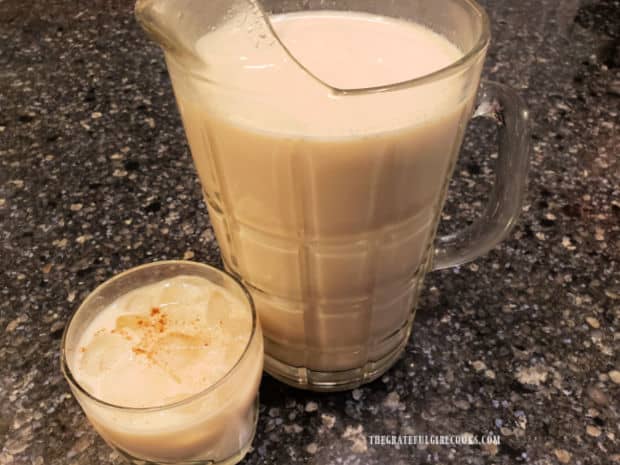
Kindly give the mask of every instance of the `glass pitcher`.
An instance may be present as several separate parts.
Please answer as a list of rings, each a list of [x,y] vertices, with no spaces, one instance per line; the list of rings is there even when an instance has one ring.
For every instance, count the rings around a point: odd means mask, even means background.
[[[462,264],[490,250],[508,234],[520,210],[528,162],[528,114],[517,94],[500,84],[485,82],[480,87],[480,76],[490,36],[487,14],[473,0],[398,0],[382,2],[366,0],[208,0],[138,0],[135,13],[142,26],[163,49],[188,140],[226,269],[245,283],[254,300],[264,332],[266,372],[295,387],[321,391],[349,389],[379,377],[397,360],[408,340],[423,279],[428,271]],[[349,20],[346,15],[420,28],[451,44],[460,54],[435,71],[395,82],[369,81],[363,86],[347,86],[337,82],[346,70],[321,75],[311,63],[301,58],[283,32],[291,20],[325,20],[326,16]],[[499,146],[495,183],[485,212],[469,228],[447,237],[434,238],[451,176],[468,121],[474,116],[492,117],[498,124]],[[351,53],[364,53],[380,38],[366,33]],[[330,50],[329,33],[311,46]],[[437,54],[423,51],[418,60],[429,59]]]

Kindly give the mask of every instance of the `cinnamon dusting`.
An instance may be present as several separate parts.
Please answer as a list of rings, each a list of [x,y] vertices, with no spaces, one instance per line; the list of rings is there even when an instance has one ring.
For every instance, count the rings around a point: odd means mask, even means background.
[[[168,329],[169,323],[167,314],[163,312],[159,307],[153,307],[150,311],[148,316],[124,316],[117,319],[116,326],[111,332],[120,334],[127,339],[136,341],[131,350],[137,355],[145,356],[153,362],[156,350],[156,344],[160,334],[164,333]],[[131,335],[138,336],[132,339]]]

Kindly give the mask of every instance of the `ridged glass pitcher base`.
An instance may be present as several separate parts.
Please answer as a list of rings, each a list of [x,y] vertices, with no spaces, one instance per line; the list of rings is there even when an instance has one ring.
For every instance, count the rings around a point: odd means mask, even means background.
[[[386,287],[371,287],[362,295],[354,298],[334,299],[307,298],[300,300],[280,298],[255,286],[252,282],[241,278],[252,297],[258,313],[263,331],[265,347],[265,370],[278,379],[295,387],[319,391],[334,391],[350,389],[373,380],[384,373],[397,359],[407,342],[414,316],[418,294],[423,280],[424,266],[410,278],[401,283],[392,283]],[[225,266],[233,274],[240,274],[224,260]]]
[[[381,377],[399,358],[406,346],[411,330],[411,323],[408,323],[401,335],[397,344],[392,350],[376,361],[370,361],[360,368],[340,371],[323,371],[290,365],[276,358],[268,353],[276,353],[281,349],[277,344],[265,337],[265,347],[268,352],[265,356],[264,370],[278,380],[293,387],[320,392],[333,392],[353,389]]]

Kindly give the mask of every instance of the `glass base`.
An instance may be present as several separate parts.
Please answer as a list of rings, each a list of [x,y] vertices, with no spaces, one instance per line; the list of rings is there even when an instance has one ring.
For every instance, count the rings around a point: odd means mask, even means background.
[[[251,447],[254,435],[254,431],[250,440],[235,454],[221,461],[217,461],[206,459],[191,459],[173,462],[167,461],[161,461],[145,460],[137,458],[122,450],[116,447],[113,447],[116,451],[130,462],[136,465],[234,465],[240,462],[248,452]]]
[[[254,404],[252,430],[249,439],[246,444],[242,446],[238,452],[229,457],[219,461],[208,459],[189,459],[176,461],[158,460],[149,460],[137,458],[107,441],[108,444],[122,456],[130,462],[136,465],[234,465],[242,461],[250,449],[255,436],[258,419],[259,398],[257,396]]]
[[[396,347],[377,361],[370,361],[360,368],[341,371],[320,371],[302,367],[295,367],[282,362],[266,353],[265,357],[264,370],[278,380],[293,387],[318,392],[333,392],[349,390],[373,381],[381,376],[393,366],[404,350],[408,341],[412,325],[408,325],[408,329],[403,338]]]

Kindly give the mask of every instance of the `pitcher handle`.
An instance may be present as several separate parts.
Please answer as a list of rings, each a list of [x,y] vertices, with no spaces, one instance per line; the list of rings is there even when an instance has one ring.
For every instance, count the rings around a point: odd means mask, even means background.
[[[435,253],[432,270],[438,270],[464,264],[488,252],[506,237],[514,225],[519,214],[524,196],[529,162],[529,114],[523,101],[513,89],[498,83],[486,81],[482,83],[475,112],[473,118],[482,117],[493,119],[498,125],[499,154],[495,170],[495,180],[490,197],[484,213],[470,226],[458,232],[437,238],[435,245]]]

